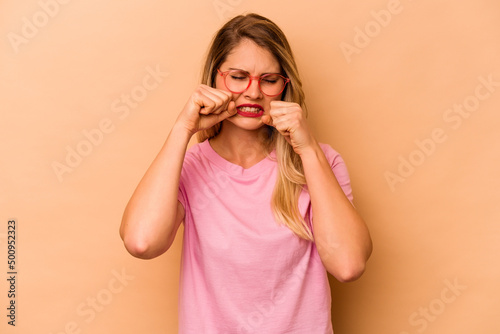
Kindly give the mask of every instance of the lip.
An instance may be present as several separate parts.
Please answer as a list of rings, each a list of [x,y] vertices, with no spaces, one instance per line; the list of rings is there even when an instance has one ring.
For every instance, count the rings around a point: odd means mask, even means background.
[[[253,117],[253,118],[262,116],[264,112],[264,110],[262,106],[257,104],[241,104],[236,107],[237,109],[237,113],[242,116],[247,117]],[[246,112],[239,109],[243,107],[248,107],[255,108],[259,108],[260,110],[258,113]]]

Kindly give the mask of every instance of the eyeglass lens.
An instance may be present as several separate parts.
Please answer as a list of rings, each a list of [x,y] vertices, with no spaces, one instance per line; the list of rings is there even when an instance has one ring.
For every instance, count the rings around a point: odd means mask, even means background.
[[[285,79],[281,75],[277,74],[267,74],[260,77],[259,80],[260,88],[263,94],[271,96],[279,95],[283,90],[286,83]],[[235,93],[241,93],[246,90],[249,86],[251,80],[249,74],[245,72],[241,71],[229,71],[225,79],[225,84],[229,90]]]

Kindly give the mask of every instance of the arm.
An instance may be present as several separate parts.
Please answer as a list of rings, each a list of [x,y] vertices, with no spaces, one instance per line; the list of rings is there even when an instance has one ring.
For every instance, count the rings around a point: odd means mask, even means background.
[[[316,247],[326,269],[341,282],[352,281],[360,277],[364,271],[366,263],[372,251],[372,244],[369,232],[363,220],[345,195],[336,178],[323,152],[318,144],[314,143],[310,148],[301,152],[301,156],[314,214],[313,219],[313,225]]]
[[[174,126],[163,146],[137,187],[125,209],[120,230],[120,235],[127,250],[134,256],[145,259],[153,258],[165,252],[172,244],[179,226],[184,217],[184,208],[177,199],[180,175],[187,146],[190,139],[190,134],[179,126]]]
[[[272,101],[270,114],[262,116],[263,122],[276,128],[292,146],[294,150],[301,158],[307,185],[311,199],[313,214],[313,226],[315,241],[320,257],[327,271],[342,282],[352,281],[360,277],[364,271],[366,263],[372,251],[372,244],[369,232],[363,220],[345,195],[337,181],[323,152],[309,129],[301,108],[298,104],[282,101]]]
[[[210,127],[226,118],[236,114],[236,109],[230,93],[203,85],[200,85],[197,90],[193,93],[177,119],[169,135],[160,151],[138,185],[125,209],[120,228],[120,235],[126,248],[133,256],[145,259],[150,259],[158,256],[167,251],[173,242],[177,231],[185,215],[184,208],[178,200],[178,190],[183,161],[190,138],[197,132]]]

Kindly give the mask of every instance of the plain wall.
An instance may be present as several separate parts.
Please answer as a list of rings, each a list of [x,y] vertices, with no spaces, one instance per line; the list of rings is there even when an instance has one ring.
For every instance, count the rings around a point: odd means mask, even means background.
[[[5,0],[0,2],[0,213],[0,260],[7,266],[7,220],[17,219],[17,327],[7,326],[8,281],[0,280],[1,332],[49,334],[72,333],[176,333],[178,280],[182,229],[170,251],[150,261],[135,259],[126,252],[118,233],[122,213],[131,194],[162,145],[181,108],[198,83],[202,61],[211,38],[228,17],[245,12],[257,12],[272,19],[283,29],[293,48],[305,88],[311,128],[320,141],[328,143],[341,153],[350,171],[356,205],[370,227],[375,249],[362,279],[343,285],[331,279],[335,334],[431,334],[500,333],[499,199],[500,135],[500,2],[491,0],[437,1],[386,0],[352,1],[264,1],[260,0],[130,1]]]

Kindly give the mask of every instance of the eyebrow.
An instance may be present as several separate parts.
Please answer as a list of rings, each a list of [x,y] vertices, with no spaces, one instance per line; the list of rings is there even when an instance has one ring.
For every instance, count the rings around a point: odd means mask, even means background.
[[[250,75],[250,72],[247,71],[239,68],[229,68],[229,70],[235,70],[243,72],[249,75]],[[265,73],[260,73],[260,76],[268,74],[282,74],[279,72],[263,72]]]

